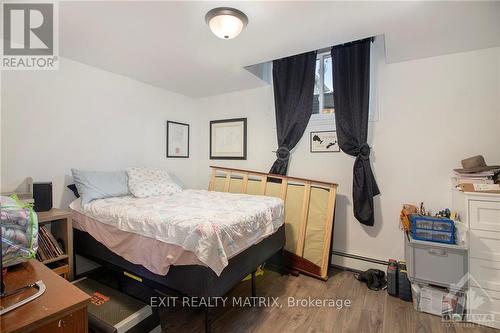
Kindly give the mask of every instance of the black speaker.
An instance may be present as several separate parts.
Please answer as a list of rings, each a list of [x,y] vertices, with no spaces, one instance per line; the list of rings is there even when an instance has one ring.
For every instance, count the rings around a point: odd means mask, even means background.
[[[49,211],[53,207],[52,190],[52,182],[34,182],[33,185],[34,212],[38,212]]]

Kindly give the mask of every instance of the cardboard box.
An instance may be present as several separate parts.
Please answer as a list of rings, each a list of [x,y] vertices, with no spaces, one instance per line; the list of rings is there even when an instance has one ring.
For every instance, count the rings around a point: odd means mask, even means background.
[[[477,185],[475,188],[474,184],[464,183],[459,185],[460,189],[464,192],[470,192],[487,193],[491,193],[500,194],[500,190],[480,190],[480,187],[484,185],[482,184],[481,183],[478,189]],[[488,185],[498,187],[496,186],[500,187],[500,184],[488,184]]]

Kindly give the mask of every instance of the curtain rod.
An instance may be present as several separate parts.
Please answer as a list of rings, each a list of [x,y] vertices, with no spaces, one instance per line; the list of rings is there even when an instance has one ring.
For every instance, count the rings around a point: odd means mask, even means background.
[[[373,37],[370,37],[358,40],[348,42],[327,47],[320,49],[316,50],[318,54],[323,53],[330,52],[332,48],[337,47],[349,45],[361,42],[367,39],[371,39],[370,40],[373,44],[375,37],[376,36],[371,36]]]
[[[373,43],[375,37],[373,36],[371,37],[370,37],[358,40],[353,41],[340,44],[335,45],[331,47],[330,48],[330,49],[338,47],[351,45],[363,42],[367,41],[365,40],[370,40],[371,43]]]
[[[327,47],[321,49],[310,51],[305,52],[298,54],[286,57],[279,58],[271,61],[270,62],[277,60],[279,60],[298,55],[303,54],[310,52],[317,52],[318,54],[323,53],[330,52],[333,48],[350,45],[362,42],[368,39],[373,43],[376,36],[372,36],[372,37],[365,38],[358,40],[356,40]]]

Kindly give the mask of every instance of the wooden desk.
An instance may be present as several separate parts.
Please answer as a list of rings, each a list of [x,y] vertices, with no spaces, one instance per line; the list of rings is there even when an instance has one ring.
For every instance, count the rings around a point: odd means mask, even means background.
[[[46,286],[46,291],[42,296],[12,311],[0,316],[0,332],[5,333],[23,332],[52,333],[60,333],[64,332],[79,333],[87,332],[88,328],[87,315],[87,305],[90,300],[89,296],[73,285],[36,260],[31,260],[26,263],[11,267],[5,277],[6,291],[12,290],[42,279]],[[17,296],[13,296],[2,300],[0,304],[5,306],[12,303],[12,299]],[[25,293],[21,298],[27,297]]]

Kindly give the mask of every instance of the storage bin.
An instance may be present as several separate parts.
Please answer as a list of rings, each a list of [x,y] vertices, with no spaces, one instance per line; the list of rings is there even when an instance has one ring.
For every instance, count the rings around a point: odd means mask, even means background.
[[[446,321],[462,321],[465,315],[466,301],[466,295],[464,291],[450,291],[445,288],[438,288],[431,286],[416,283],[412,283],[412,290],[413,306],[416,311],[428,313],[442,317]]]
[[[455,244],[455,225],[453,220],[444,218],[416,215],[410,215],[411,227],[411,231],[413,239],[428,241],[439,242],[449,244]]]
[[[467,288],[467,285],[459,285],[463,282],[468,283],[463,279],[468,271],[468,252],[467,248],[461,246],[416,240],[410,237],[409,241],[405,236],[405,257],[407,264],[407,271],[410,281],[413,282],[432,284],[452,289],[457,288],[463,290]]]

